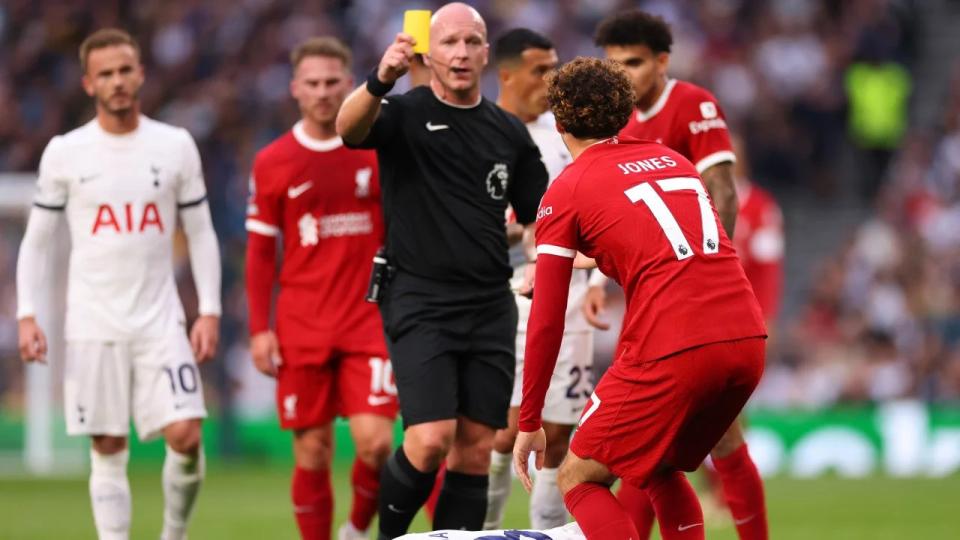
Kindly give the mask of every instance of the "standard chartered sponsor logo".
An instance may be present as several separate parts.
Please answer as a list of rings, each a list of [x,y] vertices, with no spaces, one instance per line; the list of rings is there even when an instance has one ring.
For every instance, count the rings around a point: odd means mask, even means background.
[[[364,235],[373,232],[373,221],[370,212],[355,212],[322,216],[319,220],[309,213],[305,214],[298,221],[298,227],[300,235],[301,245],[305,247],[317,245],[322,238]]]
[[[373,232],[373,223],[369,212],[353,213],[335,214],[327,216],[323,216],[320,220],[320,238],[360,235]]]

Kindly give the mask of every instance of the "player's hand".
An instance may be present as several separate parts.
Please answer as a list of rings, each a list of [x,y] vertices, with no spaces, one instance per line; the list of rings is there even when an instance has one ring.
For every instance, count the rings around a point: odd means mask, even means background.
[[[600,330],[608,330],[610,327],[610,323],[600,319],[605,313],[606,296],[605,287],[601,286],[590,286],[586,294],[585,301],[582,308],[582,312],[588,324]]]
[[[524,267],[524,275],[523,282],[517,290],[518,295],[532,299],[535,279],[536,265],[535,263],[527,263]]]
[[[386,50],[378,66],[377,77],[381,82],[388,84],[393,83],[406,73],[409,69],[414,56],[413,47],[417,41],[408,34],[402,33],[398,33],[394,41]]]
[[[255,367],[263,374],[273,377],[277,376],[277,367],[283,363],[279,351],[278,339],[272,329],[257,333],[251,337],[250,346],[251,353]]]
[[[219,338],[219,324],[220,320],[218,316],[210,315],[201,315],[194,323],[190,332],[190,342],[196,361],[201,363],[213,358],[217,349]]]
[[[37,323],[34,317],[24,317],[18,321],[18,340],[19,350],[22,360],[26,362],[46,362],[47,346],[47,342],[44,334]]]
[[[529,475],[528,468],[528,463],[529,455],[531,451],[535,452],[535,466],[537,470],[541,470],[544,463],[546,443],[546,436],[543,427],[534,432],[518,432],[513,451],[513,460],[515,470],[527,492],[530,493],[532,489],[532,481]]]

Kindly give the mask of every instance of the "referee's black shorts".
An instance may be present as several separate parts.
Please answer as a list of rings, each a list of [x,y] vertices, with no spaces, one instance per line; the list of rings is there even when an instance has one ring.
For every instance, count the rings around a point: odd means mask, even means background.
[[[507,283],[502,286],[485,289],[424,279],[398,271],[387,288],[380,308],[398,391],[401,412],[405,426],[463,416],[494,428],[506,427],[515,370],[515,340],[518,314],[515,301]]]

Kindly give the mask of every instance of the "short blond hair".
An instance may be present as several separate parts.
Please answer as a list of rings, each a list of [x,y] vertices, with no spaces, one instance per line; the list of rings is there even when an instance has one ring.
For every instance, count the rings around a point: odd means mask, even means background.
[[[82,72],[86,73],[88,59],[91,52],[95,50],[112,46],[125,45],[132,46],[139,60],[141,52],[139,45],[129,33],[123,30],[115,28],[107,28],[98,30],[84,39],[79,49],[79,59]]]
[[[290,57],[290,62],[295,71],[299,64],[304,58],[314,56],[328,57],[341,60],[345,69],[350,69],[352,61],[352,53],[349,47],[340,40],[336,38],[327,36],[310,38],[296,46],[291,52]]]

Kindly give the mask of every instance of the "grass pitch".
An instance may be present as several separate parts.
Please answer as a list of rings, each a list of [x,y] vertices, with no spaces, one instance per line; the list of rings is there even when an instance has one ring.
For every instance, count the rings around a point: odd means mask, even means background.
[[[770,479],[766,482],[772,539],[900,540],[905,538],[960,539],[960,475],[945,479],[905,479],[873,478],[861,480],[830,478],[803,480],[780,478]],[[210,467],[190,529],[190,537],[195,540],[296,539],[297,535],[288,500],[289,472],[283,469],[249,465],[220,465]],[[96,537],[89,508],[86,478],[77,477],[64,479],[0,478],[0,540],[50,539],[90,539]],[[134,512],[131,539],[157,538],[160,530],[162,506],[159,467],[131,467]],[[350,498],[348,465],[335,468],[334,480],[337,499],[335,527],[346,519]],[[505,525],[520,528],[527,526],[527,497],[519,483],[515,483]],[[737,537],[731,524],[727,523],[707,527],[708,538],[733,540]],[[412,530],[427,530],[427,523],[421,513]]]

